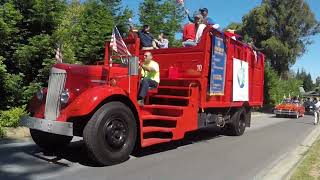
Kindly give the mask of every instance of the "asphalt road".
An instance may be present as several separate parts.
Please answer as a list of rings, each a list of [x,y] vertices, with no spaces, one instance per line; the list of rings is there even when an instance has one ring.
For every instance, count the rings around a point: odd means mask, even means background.
[[[307,116],[300,119],[276,118],[272,115],[264,115],[253,118],[252,127],[247,129],[246,133],[240,137],[231,137],[220,135],[213,129],[207,129],[188,134],[185,140],[173,143],[165,144],[146,149],[138,155],[134,156],[126,162],[118,165],[106,167],[93,167],[87,158],[85,149],[81,140],[75,141],[61,153],[57,155],[48,154],[41,151],[32,141],[28,140],[24,142],[4,144],[0,144],[0,180],[12,179],[16,180],[21,179],[29,180],[34,179],[59,179],[78,180],[82,179],[93,180],[97,179],[124,180],[162,180],[197,179],[201,180],[224,179],[231,180],[235,179],[239,180],[258,179],[282,156],[299,145],[304,139],[315,127],[312,123],[312,116]]]

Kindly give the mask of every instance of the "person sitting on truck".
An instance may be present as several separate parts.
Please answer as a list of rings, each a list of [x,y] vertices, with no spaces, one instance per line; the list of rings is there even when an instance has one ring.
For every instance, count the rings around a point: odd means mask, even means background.
[[[144,104],[144,100],[146,96],[149,89],[150,88],[157,88],[158,84],[160,83],[160,79],[159,64],[155,61],[153,59],[151,52],[146,52],[144,55],[144,62],[141,66],[141,72],[142,78],[140,87],[140,91],[138,97],[138,104],[141,106],[145,105]]]
[[[251,38],[249,43],[247,44],[252,47],[253,50],[257,51],[261,51],[264,49],[262,48],[258,48],[255,46],[256,42],[256,39],[255,38]]]
[[[206,26],[203,22],[203,17],[199,12],[195,12],[194,16],[195,22],[195,31],[196,29],[195,39],[193,40],[188,40],[183,42],[182,45],[185,47],[189,47],[196,46],[199,42],[201,40],[202,34]]]
[[[182,36],[183,42],[188,41],[194,41],[195,39],[196,34],[195,32],[196,28],[194,23],[188,23],[184,25],[183,32],[183,38]]]
[[[199,11],[203,17],[204,19],[204,24],[208,24],[212,25],[213,28],[218,29],[220,28],[220,25],[216,23],[211,19],[213,18],[208,17],[208,9],[206,8],[200,8]],[[195,21],[194,16],[192,17],[190,16],[189,11],[190,10],[185,9],[186,15],[187,13],[188,20],[192,23],[196,22]]]
[[[199,11],[203,17],[204,21],[203,19],[204,24],[206,24],[215,25],[213,26],[216,30],[217,29],[219,28],[219,24],[215,23],[212,18],[208,16],[208,9],[206,8],[202,8],[200,9],[199,10]]]
[[[129,28],[129,30],[127,38],[130,39],[135,39],[137,36],[138,30],[132,25],[130,25]]]
[[[154,38],[151,32],[150,31],[150,26],[148,25],[144,25],[142,31],[141,29],[138,33],[139,39],[140,37],[141,45],[143,50],[147,50],[158,49],[157,45],[156,47],[156,41],[155,43]]]
[[[165,35],[162,31],[158,37],[158,39],[155,39],[155,43],[156,42],[158,47],[162,49],[164,48],[168,48],[169,42],[169,40],[168,40],[166,35]]]

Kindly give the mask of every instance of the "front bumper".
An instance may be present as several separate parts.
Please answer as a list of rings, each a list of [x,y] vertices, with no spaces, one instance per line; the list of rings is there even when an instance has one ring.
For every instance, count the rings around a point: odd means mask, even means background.
[[[275,110],[274,113],[278,115],[287,115],[292,116],[290,115],[294,116],[292,115],[298,115],[300,114],[296,111],[284,110]]]
[[[33,129],[34,129],[50,133],[68,136],[73,136],[73,123],[67,122],[54,121],[50,120],[36,118],[34,117],[25,116],[20,119],[20,126],[30,127],[28,128]]]

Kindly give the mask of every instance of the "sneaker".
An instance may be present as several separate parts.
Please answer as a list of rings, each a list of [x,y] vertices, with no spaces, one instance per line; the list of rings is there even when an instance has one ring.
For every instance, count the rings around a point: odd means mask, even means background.
[[[144,106],[144,100],[138,100],[137,102],[140,106]]]

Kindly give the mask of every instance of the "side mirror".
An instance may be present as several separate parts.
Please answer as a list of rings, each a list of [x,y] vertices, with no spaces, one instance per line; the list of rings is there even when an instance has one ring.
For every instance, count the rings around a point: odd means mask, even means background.
[[[138,75],[139,71],[139,58],[135,56],[133,56],[129,58],[129,76],[133,76]]]

